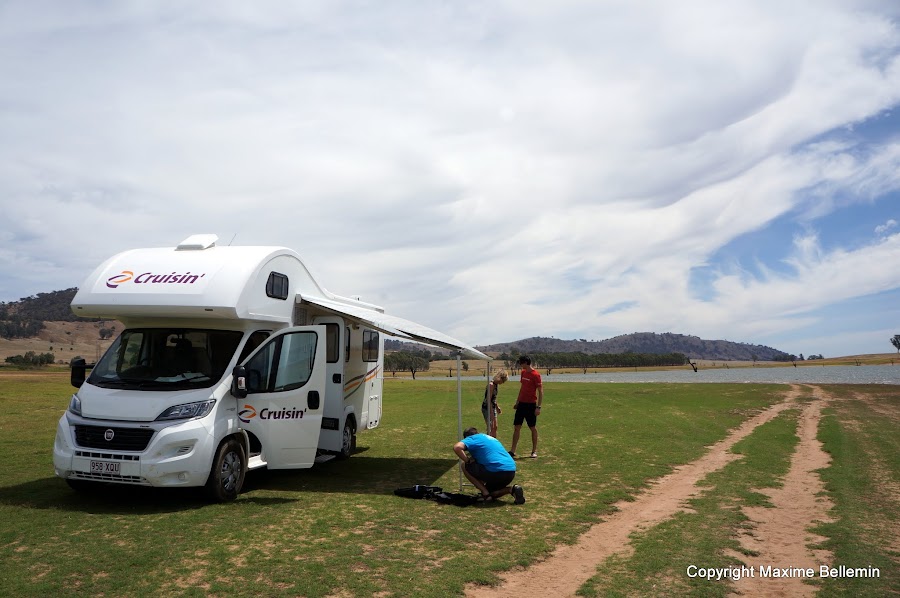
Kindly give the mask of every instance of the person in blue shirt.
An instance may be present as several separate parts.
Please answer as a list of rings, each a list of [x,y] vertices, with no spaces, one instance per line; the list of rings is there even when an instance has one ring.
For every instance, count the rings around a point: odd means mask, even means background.
[[[480,492],[484,500],[493,500],[509,494],[513,495],[516,504],[523,504],[525,500],[523,488],[518,485],[511,485],[517,471],[515,462],[499,440],[485,434],[479,434],[475,426],[465,430],[463,439],[454,445],[453,450],[463,463],[463,472],[466,477]]]

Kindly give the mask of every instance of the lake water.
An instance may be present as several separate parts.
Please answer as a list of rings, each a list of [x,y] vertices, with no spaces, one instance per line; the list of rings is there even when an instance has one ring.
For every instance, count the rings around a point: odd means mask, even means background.
[[[636,383],[659,382],[684,383],[785,383],[834,384],[900,384],[900,364],[896,365],[850,366],[812,366],[765,368],[728,368],[700,369],[697,373],[689,368],[682,370],[648,371],[577,374],[560,374],[542,375],[544,382],[631,382]],[[511,381],[519,376],[511,376]]]

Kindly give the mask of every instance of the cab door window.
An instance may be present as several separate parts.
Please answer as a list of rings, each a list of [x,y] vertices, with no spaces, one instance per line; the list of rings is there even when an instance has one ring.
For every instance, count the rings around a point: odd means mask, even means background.
[[[317,336],[315,332],[298,332],[285,335],[281,338],[281,347],[273,392],[292,390],[304,386],[311,376],[315,359]]]
[[[266,330],[259,330],[252,333],[244,346],[238,359],[238,363],[240,364],[258,347],[269,337],[272,331]]]
[[[316,333],[311,331],[299,331],[280,336],[268,343],[246,364],[248,390],[249,394],[287,391],[302,387],[309,381],[313,368],[318,337]]]

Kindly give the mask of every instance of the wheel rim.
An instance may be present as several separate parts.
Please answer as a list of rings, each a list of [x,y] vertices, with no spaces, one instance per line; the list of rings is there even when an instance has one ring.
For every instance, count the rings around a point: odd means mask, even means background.
[[[223,458],[221,473],[222,487],[229,492],[233,491],[236,487],[240,478],[241,472],[241,460],[239,455],[234,451],[230,451]]]
[[[351,430],[349,426],[345,426],[343,432],[342,447],[342,451],[345,455],[349,455],[352,449],[352,434]]]

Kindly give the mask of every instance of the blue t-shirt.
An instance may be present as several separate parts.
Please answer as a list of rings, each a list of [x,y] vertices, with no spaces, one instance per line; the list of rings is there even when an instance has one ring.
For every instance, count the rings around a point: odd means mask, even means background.
[[[489,472],[516,471],[516,466],[515,462],[504,447],[500,441],[486,434],[476,434],[465,438],[461,441],[473,458]]]

